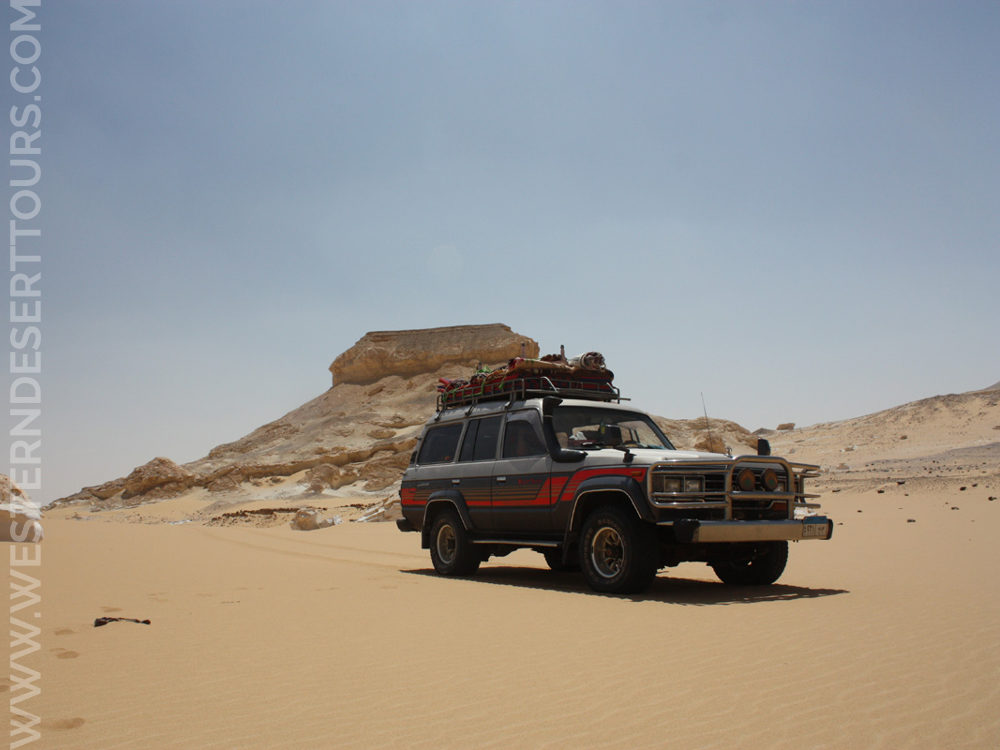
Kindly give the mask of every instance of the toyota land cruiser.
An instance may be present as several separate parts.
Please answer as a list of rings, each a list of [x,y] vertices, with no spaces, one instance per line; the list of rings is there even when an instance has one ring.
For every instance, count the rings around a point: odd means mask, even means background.
[[[437,413],[427,421],[404,475],[400,492],[403,519],[396,523],[401,530],[419,532],[437,573],[447,576],[471,576],[483,561],[524,547],[540,552],[553,570],[581,569],[590,587],[602,593],[635,593],[647,588],[659,569],[686,561],[705,561],[725,584],[762,585],[776,582],[786,566],[789,541],[830,539],[833,523],[828,517],[817,515],[804,481],[817,475],[818,467],[771,456],[767,441],[759,441],[757,455],[736,456],[676,449],[649,415],[623,403],[616,392],[555,387],[545,378],[541,388],[523,387],[505,394],[440,404]]]

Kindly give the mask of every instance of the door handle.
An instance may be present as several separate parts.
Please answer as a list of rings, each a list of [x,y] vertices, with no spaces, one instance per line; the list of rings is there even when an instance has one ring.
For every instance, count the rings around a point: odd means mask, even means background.
[[[507,478],[506,476],[499,476],[495,478],[498,483],[506,482]]]
[[[461,483],[460,482],[461,480],[457,478],[453,478],[451,481],[451,482],[453,485],[457,485]]]

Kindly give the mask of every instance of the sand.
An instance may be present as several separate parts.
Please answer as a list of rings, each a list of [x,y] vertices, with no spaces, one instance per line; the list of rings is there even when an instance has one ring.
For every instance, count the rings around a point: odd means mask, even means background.
[[[311,532],[275,527],[148,524],[97,514],[90,520],[48,517],[43,552],[40,651],[21,660],[41,672],[42,693],[23,705],[41,716],[42,738],[30,748],[458,747],[757,748],[990,748],[1000,746],[1000,560],[1000,503],[992,476],[973,490],[845,490],[825,495],[825,509],[838,521],[832,541],[793,544],[788,568],[777,585],[761,588],[723,587],[705,565],[688,564],[662,572],[648,593],[634,597],[596,596],[574,574],[549,572],[540,556],[527,550],[489,562],[473,580],[437,578],[417,537],[387,524],[348,523]],[[149,618],[151,625],[116,622],[95,629],[95,617]]]
[[[856,419],[774,434],[775,452],[825,466],[816,486],[836,526],[832,541],[794,543],[785,575],[770,588],[726,587],[702,564],[687,564],[661,572],[649,592],[635,598],[594,595],[576,574],[550,572],[538,554],[525,550],[488,562],[472,580],[436,577],[417,535],[398,533],[393,523],[353,523],[371,497],[303,493],[299,475],[229,495],[198,490],[179,498],[111,509],[74,504],[46,512],[40,583],[39,650],[18,660],[41,673],[41,693],[20,705],[41,717],[39,748],[672,748],[887,748],[998,748],[1000,735],[1000,397],[994,392],[938,397]],[[308,504],[341,524],[308,532],[289,529],[290,510]],[[94,628],[97,617],[150,619],[150,625],[117,621]],[[9,679],[0,681],[12,697],[22,691]]]

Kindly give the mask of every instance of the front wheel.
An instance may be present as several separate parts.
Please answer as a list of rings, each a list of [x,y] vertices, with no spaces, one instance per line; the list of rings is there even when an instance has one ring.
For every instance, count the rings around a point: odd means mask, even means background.
[[[728,557],[711,563],[711,567],[722,582],[731,585],[768,585],[774,583],[781,575],[786,565],[788,553],[788,541],[774,541],[761,543],[741,548]]]
[[[456,512],[452,510],[445,510],[434,519],[430,535],[430,553],[432,562],[437,573],[444,576],[469,576],[477,570],[482,560],[481,556],[470,541],[463,525]]]
[[[616,506],[605,506],[594,511],[587,519],[582,528],[580,548],[580,565],[589,586],[599,592],[620,594],[641,592],[649,586],[657,571],[657,549],[655,533],[632,513]]]

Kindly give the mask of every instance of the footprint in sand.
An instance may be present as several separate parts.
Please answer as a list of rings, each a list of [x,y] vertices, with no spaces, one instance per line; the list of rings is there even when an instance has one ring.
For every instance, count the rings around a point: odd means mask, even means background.
[[[43,720],[40,725],[45,729],[64,730],[77,729],[85,723],[85,718],[77,717],[66,719],[57,719]]]
[[[117,607],[103,606],[101,607],[102,611],[110,613],[113,612],[118,612],[122,611],[122,609]]]
[[[54,631],[54,634],[58,636],[67,635],[75,633],[74,629],[66,628],[59,628]]]
[[[59,648],[51,649],[51,651],[55,653],[56,658],[63,659],[70,659],[79,657],[80,653],[75,651]]]

